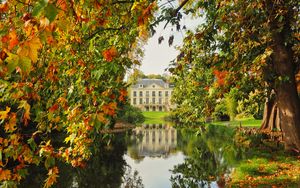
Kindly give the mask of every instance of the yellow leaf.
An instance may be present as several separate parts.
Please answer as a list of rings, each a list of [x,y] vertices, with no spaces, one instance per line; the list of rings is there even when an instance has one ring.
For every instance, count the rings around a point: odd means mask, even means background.
[[[97,115],[97,119],[101,122],[105,124],[108,122],[107,118],[105,118],[105,114],[103,113],[98,113]]]
[[[28,105],[27,101],[23,100],[20,102],[20,106],[19,104],[18,109],[23,108],[25,111],[23,116],[24,124],[27,125],[28,121],[29,119],[30,121],[30,108],[31,108],[29,104]]]
[[[10,107],[6,106],[6,110],[4,111],[0,111],[0,120],[6,119],[10,110]]]
[[[40,19],[40,26],[43,28],[47,27],[48,25],[49,27],[50,21],[47,19],[49,18],[44,17]]]
[[[39,38],[37,37],[35,37],[30,40],[25,42],[22,47],[19,48],[17,52],[20,56],[22,56],[29,57],[32,61],[33,62],[37,62],[38,58],[38,51],[42,46],[42,44]]]

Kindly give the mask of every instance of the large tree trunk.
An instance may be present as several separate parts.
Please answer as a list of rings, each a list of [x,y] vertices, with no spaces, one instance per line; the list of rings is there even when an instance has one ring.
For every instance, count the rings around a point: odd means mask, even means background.
[[[275,35],[274,39],[275,42],[273,48],[273,55],[272,57],[275,70],[280,82],[276,84],[275,88],[276,98],[280,118],[279,119],[281,127],[283,133],[283,137],[285,144],[287,150],[295,149],[300,151],[300,103],[297,91],[295,79],[295,66],[292,59],[292,52],[289,48],[285,46],[282,40],[284,36],[280,35]]]
[[[277,108],[279,117],[278,122],[280,124],[283,135],[283,139],[285,143],[285,148],[288,150],[296,150],[300,151],[300,102],[297,91],[295,79],[296,67],[293,61],[293,53],[292,48],[293,44],[290,39],[292,34],[291,27],[294,13],[295,10],[289,4],[284,1],[276,1],[266,0],[267,11],[269,15],[270,19],[270,30],[272,33],[272,41],[269,46],[272,48],[273,52],[271,56],[271,65],[276,77],[273,84],[276,98],[275,102],[277,102]],[[277,18],[279,9],[284,10],[282,15],[283,19],[281,20]]]
[[[279,131],[281,131],[280,116],[278,106],[276,100],[275,102],[275,98],[271,97],[273,98],[267,99],[267,101],[265,103],[263,118],[260,130],[264,132]]]

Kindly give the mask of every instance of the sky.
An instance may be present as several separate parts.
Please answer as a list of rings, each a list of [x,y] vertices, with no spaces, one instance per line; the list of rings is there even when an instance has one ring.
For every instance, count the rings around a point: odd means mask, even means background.
[[[196,26],[200,24],[202,19],[193,19],[190,17],[184,17],[182,21],[182,26],[185,25],[187,29],[177,32],[175,28],[171,30],[173,28],[170,23],[165,30],[164,27],[165,23],[161,23],[156,29],[156,34],[149,39],[147,43],[144,47],[144,57],[142,61],[142,66],[141,64],[140,69],[145,75],[152,74],[161,74],[166,73],[165,70],[173,59],[175,59],[179,53],[175,48],[175,46],[181,46],[186,30],[195,30]],[[169,36],[173,34],[174,36],[174,42],[172,46],[169,46],[168,43]],[[160,44],[158,44],[158,39],[160,36],[164,36],[164,41]]]

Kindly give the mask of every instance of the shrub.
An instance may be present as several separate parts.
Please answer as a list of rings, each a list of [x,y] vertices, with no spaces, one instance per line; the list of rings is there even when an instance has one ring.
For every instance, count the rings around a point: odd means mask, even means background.
[[[145,120],[145,118],[140,109],[136,107],[132,106],[128,104],[129,105],[125,105],[118,115],[118,119],[129,123],[136,124],[143,123]]]
[[[229,114],[228,114],[226,105],[223,99],[219,104],[217,104],[214,111],[212,115],[215,120],[222,121],[227,121],[231,118],[229,118]]]

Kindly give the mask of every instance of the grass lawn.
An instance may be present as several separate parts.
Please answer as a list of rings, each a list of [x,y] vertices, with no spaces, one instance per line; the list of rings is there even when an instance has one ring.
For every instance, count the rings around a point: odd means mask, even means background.
[[[145,117],[145,122],[143,123],[148,124],[155,124],[164,123],[164,119],[163,118],[168,115],[168,112],[152,111],[144,111],[143,114]]]
[[[242,119],[238,119],[233,121],[219,121],[213,122],[210,124],[218,125],[222,125],[239,126],[241,124],[242,126],[251,127],[260,127],[262,120],[257,120],[253,118],[246,118]]]
[[[231,175],[230,187],[263,187],[261,188],[270,187],[298,187],[299,183],[300,173],[300,162],[299,158],[287,155],[282,152],[278,152],[268,151],[268,154],[266,151],[260,150],[258,155],[251,158],[243,161],[236,167]],[[261,155],[264,154],[264,156]]]

